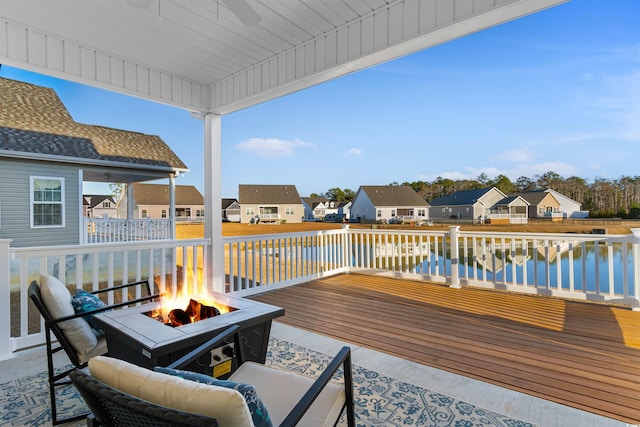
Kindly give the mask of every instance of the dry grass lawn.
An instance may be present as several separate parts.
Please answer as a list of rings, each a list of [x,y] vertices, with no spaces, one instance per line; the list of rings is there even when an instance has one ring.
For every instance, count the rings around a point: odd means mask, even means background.
[[[460,230],[467,231],[554,233],[579,233],[590,234],[594,228],[605,228],[608,234],[630,234],[632,228],[640,228],[640,221],[616,221],[594,220],[590,222],[580,223],[558,222],[540,222],[523,225],[462,225]],[[306,231],[332,229],[339,229],[343,224],[316,222],[291,223],[279,224],[259,224],[255,225],[226,222],[222,224],[222,236],[238,236],[262,234],[287,233]],[[204,238],[204,228],[202,224],[178,224],[177,229],[177,235],[179,239]],[[417,228],[409,226],[393,225],[377,225],[377,229],[406,229],[431,231],[448,229],[449,224],[434,224],[434,226]],[[353,228],[371,228],[370,224],[349,224]]]

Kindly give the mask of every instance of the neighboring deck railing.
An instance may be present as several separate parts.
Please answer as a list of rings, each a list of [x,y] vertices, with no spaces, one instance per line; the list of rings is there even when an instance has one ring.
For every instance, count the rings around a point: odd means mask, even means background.
[[[165,240],[171,240],[172,223],[170,219],[136,219],[96,218],[84,217],[84,228],[85,232],[84,239],[86,244],[118,243],[123,242]]]
[[[226,292],[241,297],[340,273],[364,272],[445,284],[452,287],[473,286],[558,297],[624,304],[634,309],[640,309],[640,228],[629,235],[499,233],[489,232],[461,232],[456,225],[444,230],[400,230],[354,229],[344,225],[342,229],[296,233],[225,237],[221,254],[225,261]],[[0,355],[43,341],[41,324],[30,324],[30,307],[26,293],[27,285],[42,272],[55,275],[70,286],[95,288],[123,281],[143,280],[151,276],[162,290],[169,287],[175,290],[183,283],[202,284],[205,271],[203,260],[207,251],[213,250],[208,240],[189,240],[32,248],[11,248],[8,240],[0,241],[0,321]]]

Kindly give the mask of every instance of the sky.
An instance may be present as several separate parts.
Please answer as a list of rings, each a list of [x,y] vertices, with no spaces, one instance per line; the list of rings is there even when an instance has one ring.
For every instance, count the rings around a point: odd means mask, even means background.
[[[640,0],[573,0],[568,3],[240,111],[222,117],[222,197],[237,198],[239,184],[294,184],[302,197],[336,188],[356,190],[362,185],[385,185],[395,182],[433,181],[438,178],[475,179],[484,172],[490,179],[502,174],[515,181],[523,175],[530,178],[552,171],[566,178],[576,175],[590,182],[598,178],[616,179],[622,176],[640,177]],[[159,135],[188,166],[191,171],[176,180],[176,185],[193,185],[203,192],[203,123],[183,110],[23,71],[2,65],[0,76],[54,88],[76,122]],[[105,186],[85,185],[85,193],[109,194]]]

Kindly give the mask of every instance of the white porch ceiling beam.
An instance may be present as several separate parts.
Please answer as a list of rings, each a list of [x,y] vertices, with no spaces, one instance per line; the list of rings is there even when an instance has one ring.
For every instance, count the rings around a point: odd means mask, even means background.
[[[0,63],[19,68],[124,94],[142,98],[194,111],[207,110],[210,103],[208,97],[209,90],[207,85],[165,71],[153,69],[149,67],[77,42],[46,34],[21,24],[12,22],[0,17]]]
[[[217,114],[225,114],[272,99],[378,64],[416,52],[568,1],[564,0],[404,0],[390,3],[386,6],[310,41],[259,63],[228,78],[211,85],[211,110]]]
[[[44,0],[0,0],[0,63],[201,113],[226,114],[384,62],[488,28],[564,2],[566,0],[398,0],[387,2],[374,0],[292,3],[287,5],[250,0],[257,12],[264,15],[263,23],[250,30],[244,26],[228,10],[210,7],[196,1],[163,0],[165,17],[160,20],[160,9],[156,12],[130,7],[126,0],[100,1],[61,0],[56,6]],[[97,19],[97,14],[102,14],[111,21]]]

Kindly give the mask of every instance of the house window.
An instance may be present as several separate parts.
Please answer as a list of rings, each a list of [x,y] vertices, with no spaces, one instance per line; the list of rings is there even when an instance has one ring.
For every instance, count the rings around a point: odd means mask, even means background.
[[[161,212],[161,218],[167,218],[167,211],[166,209],[162,209]]]
[[[103,208],[111,208],[111,204],[110,201],[104,201],[102,205],[103,205]]]
[[[252,216],[252,218],[255,214],[255,212],[254,208],[246,208],[246,210],[245,212],[247,216]]]
[[[418,216],[422,217],[426,216],[426,212],[425,209],[418,209]]]
[[[394,217],[396,216],[396,210],[392,210],[391,212],[391,216]]]
[[[141,218],[145,219],[148,218],[148,210],[144,209],[142,209],[141,212]]]
[[[294,215],[294,208],[290,207],[286,207],[288,208],[285,208],[285,215],[290,216]]]
[[[382,212],[381,210],[377,210],[377,217],[380,217],[378,218],[382,217]]]
[[[31,206],[31,227],[64,227],[64,178],[36,177],[31,177],[30,182]]]
[[[196,217],[204,217],[204,209],[197,209],[196,212]]]

